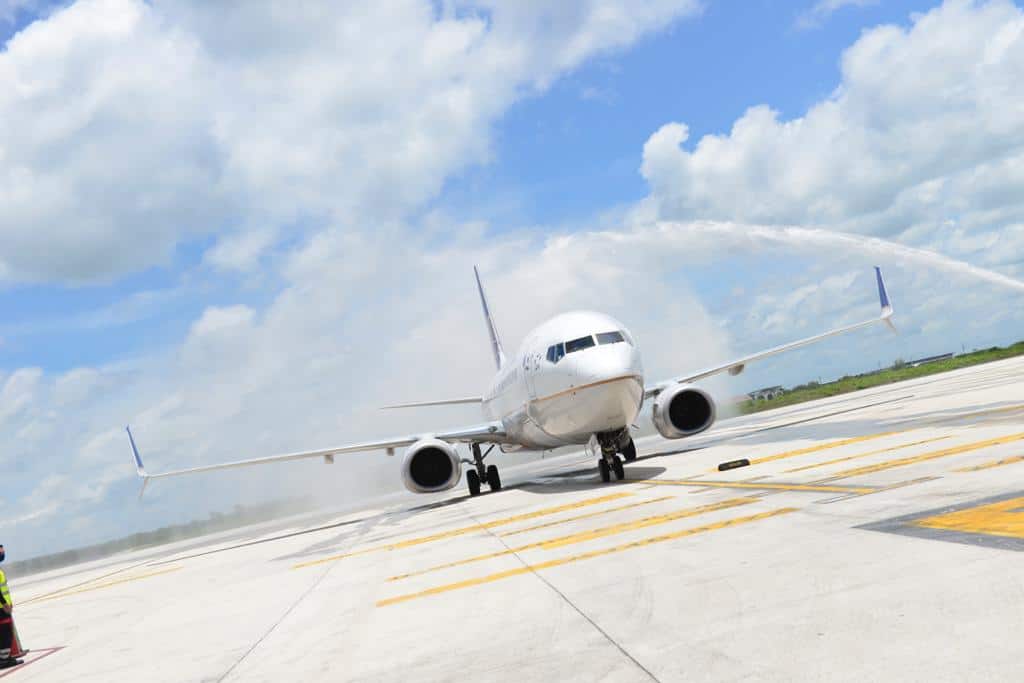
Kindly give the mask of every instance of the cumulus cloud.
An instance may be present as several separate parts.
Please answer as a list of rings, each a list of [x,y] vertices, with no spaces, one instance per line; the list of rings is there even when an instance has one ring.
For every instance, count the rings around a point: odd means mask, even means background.
[[[0,52],[0,178],[0,277],[10,280],[95,281],[166,262],[181,243],[248,221],[267,226],[327,221],[361,227],[399,218],[436,194],[454,171],[489,159],[489,126],[515,99],[539,90],[592,55],[622,47],[698,8],[696,0],[583,0],[555,3],[490,2],[443,4],[414,0],[366,3],[291,3],[286,10],[270,2],[225,4],[176,0],[80,0],[19,32]],[[211,253],[210,262],[217,267],[238,268],[251,265],[261,246],[253,236],[241,236]]]
[[[901,241],[975,259],[983,265],[1000,265],[1010,272],[1021,273],[1020,229],[1024,221],[1024,199],[1017,190],[1024,181],[1024,70],[1024,11],[1009,1],[948,0],[938,8],[914,18],[910,27],[883,26],[866,31],[842,56],[842,80],[832,96],[812,106],[804,115],[787,121],[767,105],[752,106],[725,134],[711,134],[691,142],[685,123],[668,123],[650,137],[643,150],[642,172],[652,188],[647,210],[664,219],[702,218],[769,223],[821,225],[844,231],[896,237]]]

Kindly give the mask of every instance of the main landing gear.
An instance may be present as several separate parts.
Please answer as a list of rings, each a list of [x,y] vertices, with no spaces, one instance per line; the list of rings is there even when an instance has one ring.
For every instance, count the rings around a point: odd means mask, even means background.
[[[467,471],[467,483],[470,495],[475,496],[480,495],[482,482],[486,482],[492,492],[500,491],[502,486],[497,466],[489,465],[485,467],[484,460],[494,447],[493,445],[482,455],[479,443],[472,443],[471,447],[473,458],[472,464],[474,468]]]
[[[630,438],[627,446],[622,450],[622,454],[626,462],[634,462],[637,458],[637,454],[636,447],[632,439]]]
[[[623,480],[625,476],[623,465],[623,460],[617,453],[621,453],[626,462],[633,462],[637,457],[635,445],[627,430],[616,433],[608,434],[598,434],[597,439],[601,449],[601,454],[598,465],[601,480],[606,483],[610,482],[613,474],[617,480]]]

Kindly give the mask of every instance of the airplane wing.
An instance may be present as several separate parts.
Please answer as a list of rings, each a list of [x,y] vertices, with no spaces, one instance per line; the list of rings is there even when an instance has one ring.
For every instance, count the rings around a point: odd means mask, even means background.
[[[397,438],[349,444],[331,448],[289,453],[271,456],[214,464],[150,474],[146,470],[133,437],[130,427],[126,427],[135,463],[138,476],[144,480],[143,492],[147,480],[160,478],[272,463],[314,458],[324,458],[326,462],[332,462],[335,455],[380,450],[385,450],[392,454],[395,448],[409,446],[422,438],[431,437],[450,442],[473,443],[503,443],[506,439],[506,434],[500,422],[491,422],[464,428],[431,434],[402,436]]]
[[[827,338],[843,334],[881,322],[887,325],[895,332],[895,328],[891,321],[893,310],[886,291],[880,268],[875,266],[876,279],[881,312],[878,317],[838,328],[816,335],[768,349],[685,375],[660,382],[651,387],[645,389],[645,399],[653,397],[674,384],[694,382],[724,372],[734,375],[740,374],[749,363],[818,342]]]

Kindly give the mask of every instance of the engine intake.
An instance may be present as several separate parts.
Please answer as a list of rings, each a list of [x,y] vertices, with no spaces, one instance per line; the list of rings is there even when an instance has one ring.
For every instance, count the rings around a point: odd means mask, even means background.
[[[710,428],[716,419],[716,405],[711,396],[704,390],[694,385],[679,384],[665,389],[655,399],[652,416],[654,424],[661,436],[667,439],[677,439],[697,434]]]
[[[444,491],[452,488],[459,483],[461,476],[461,461],[454,446],[438,439],[424,438],[411,445],[405,453],[402,466],[402,475],[403,483],[408,490],[415,493],[428,493]]]

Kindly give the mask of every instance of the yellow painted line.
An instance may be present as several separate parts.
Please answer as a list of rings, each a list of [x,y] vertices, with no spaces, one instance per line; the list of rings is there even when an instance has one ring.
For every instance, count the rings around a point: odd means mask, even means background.
[[[63,591],[48,595],[30,599],[19,603],[19,605],[37,604],[39,603],[106,588],[174,572],[181,570],[183,566],[178,566],[161,570],[85,586],[80,588]]]
[[[439,565],[415,572],[390,577],[387,581],[396,581],[431,572],[504,556],[534,549],[552,549],[640,529],[706,513],[738,506],[757,501],[753,498],[737,498],[641,519],[537,542]]]
[[[528,565],[467,580],[443,585],[418,592],[380,600],[376,604],[381,607],[448,592],[498,581],[508,578],[568,564],[579,561],[600,557],[654,544],[682,538],[706,532],[732,527],[796,511],[796,508],[782,508],[748,516],[729,519],[701,526],[647,538],[616,546],[591,551],[532,565]]]
[[[676,496],[662,496],[623,505],[569,517],[498,534],[501,537],[507,537],[564,524],[570,522],[586,519],[647,505],[668,500],[672,500]]]
[[[1024,462],[1024,456],[1013,456],[980,464],[975,466],[965,467],[953,470],[959,472],[970,472],[977,471]]]
[[[912,523],[916,526],[969,533],[1024,538],[1024,496],[1013,499],[937,515],[917,520]]]
[[[830,465],[855,459],[858,459],[902,449],[930,443],[941,440],[952,438],[951,434],[944,436],[921,440],[900,445],[888,448],[879,449],[855,455],[835,459],[786,470],[785,473],[793,473]]]
[[[1024,432],[975,442],[940,450],[864,466],[843,471],[836,474],[832,479],[839,479],[862,475],[910,465],[978,450],[1000,445],[1024,440]]]
[[[450,530],[430,535],[344,553],[294,565],[292,569],[297,569],[340,560],[346,558],[381,551],[390,551],[409,547],[479,531],[564,512],[592,505],[596,505],[621,499],[633,495],[627,492],[621,492],[521,514],[480,524]]]
[[[784,452],[774,455],[750,459],[750,465],[759,464],[808,454],[862,442],[886,437],[897,434],[902,433],[907,430],[897,430],[849,438],[801,448]],[[711,472],[718,472],[717,468],[708,471]]]
[[[767,490],[780,490],[837,493],[862,494],[875,492],[878,488],[865,486],[841,486],[818,484],[777,483],[769,482],[731,482],[727,481],[691,480],[652,479],[643,481],[647,484],[656,485],[746,489]]]

